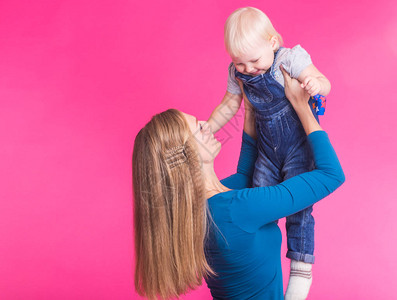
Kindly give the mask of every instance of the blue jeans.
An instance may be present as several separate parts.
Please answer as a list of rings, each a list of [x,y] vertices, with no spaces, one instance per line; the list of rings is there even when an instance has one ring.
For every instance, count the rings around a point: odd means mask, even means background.
[[[298,117],[284,93],[284,89],[272,76],[271,68],[267,73],[253,77],[236,72],[236,77],[242,80],[245,94],[255,109],[256,115],[256,125],[258,136],[258,158],[255,165],[253,180],[253,187],[276,185],[287,179],[305,172],[313,170],[314,166],[313,156],[304,130]],[[287,257],[292,259],[309,263],[314,263],[314,219],[312,215],[313,207],[311,206],[299,212],[286,218],[287,244],[288,248]],[[317,115],[313,112],[318,121]]]

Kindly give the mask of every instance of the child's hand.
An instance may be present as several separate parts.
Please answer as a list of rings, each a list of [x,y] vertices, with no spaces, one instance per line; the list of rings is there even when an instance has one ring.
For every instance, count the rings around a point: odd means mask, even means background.
[[[213,134],[210,126],[208,122],[204,121],[198,121],[198,122],[204,141],[207,142],[212,138]]]
[[[311,76],[307,76],[301,84],[301,87],[305,89],[310,96],[314,96],[320,93],[321,89],[321,84],[320,80],[315,77]]]

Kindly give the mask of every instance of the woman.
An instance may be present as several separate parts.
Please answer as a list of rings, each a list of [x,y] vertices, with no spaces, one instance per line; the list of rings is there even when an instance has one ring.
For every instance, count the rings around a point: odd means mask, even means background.
[[[254,122],[250,114],[246,115],[241,153],[236,174],[220,181],[215,174],[213,165],[214,157],[220,152],[220,145],[209,132],[204,122],[200,122],[194,117],[175,110],[169,110],[155,116],[138,134],[135,141],[133,158],[134,212],[136,263],[135,284],[138,293],[151,299],[156,297],[167,298],[178,296],[200,285],[204,276],[214,299],[283,299],[283,293],[280,252],[281,240],[280,230],[274,221],[302,210],[328,195],[343,183],[344,175],[328,137],[316,121],[308,105],[308,96],[296,80],[292,79],[283,71],[286,94],[301,121],[313,150],[316,166],[314,171],[302,174],[273,187],[249,188],[257,154]]]

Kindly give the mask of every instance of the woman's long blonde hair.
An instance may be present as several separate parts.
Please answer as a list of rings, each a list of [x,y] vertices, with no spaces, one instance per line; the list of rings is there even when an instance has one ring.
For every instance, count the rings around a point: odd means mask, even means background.
[[[170,109],[154,116],[151,120],[136,136],[133,153],[134,222],[135,240],[135,289],[141,295],[153,300],[158,297],[165,299],[178,296],[201,285],[203,277],[212,272],[205,258],[204,246],[207,230],[207,214],[203,180],[201,175],[200,164],[195,142],[188,125],[182,113],[174,109]]]

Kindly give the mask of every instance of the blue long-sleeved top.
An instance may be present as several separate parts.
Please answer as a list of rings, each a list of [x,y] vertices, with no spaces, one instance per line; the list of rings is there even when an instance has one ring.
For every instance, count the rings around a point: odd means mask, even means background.
[[[205,248],[207,260],[217,275],[205,279],[214,299],[283,299],[283,289],[280,250],[281,244],[281,233],[277,224],[273,221],[295,213],[313,204],[331,193],[343,183],[345,179],[341,166],[327,135],[324,131],[317,131],[309,134],[308,139],[313,151],[316,169],[312,171],[294,177],[275,186],[251,188],[251,180],[257,155],[256,141],[244,132],[237,173],[221,181],[224,185],[233,190],[217,194],[208,199],[208,205],[210,212],[209,233]]]

